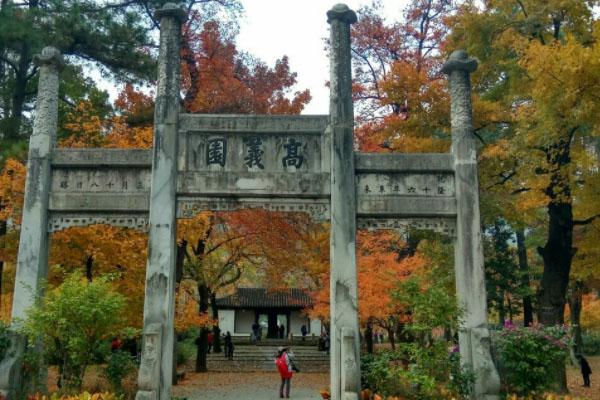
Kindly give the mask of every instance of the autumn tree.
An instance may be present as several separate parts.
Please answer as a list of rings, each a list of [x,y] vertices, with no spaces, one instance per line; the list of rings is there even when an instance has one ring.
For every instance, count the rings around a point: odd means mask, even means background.
[[[361,326],[365,329],[365,340],[368,352],[372,352],[373,348],[372,337],[374,325],[387,331],[393,348],[395,348],[395,337],[399,324],[405,321],[407,315],[401,304],[395,301],[393,295],[397,288],[399,282],[405,281],[428,262],[422,255],[415,253],[411,255],[403,256],[406,244],[394,231],[384,231],[376,233],[365,231],[357,231],[357,260],[359,317]],[[313,290],[314,307],[310,312],[311,318],[318,318],[324,321],[329,321],[329,307],[330,303],[329,294],[329,270],[322,272],[321,285]]]
[[[285,55],[275,62],[275,66],[271,68],[261,61],[248,54],[240,53],[235,46],[234,37],[225,33],[217,21],[204,21],[197,12],[192,12],[189,23],[184,27],[182,45],[182,63],[184,95],[184,105],[187,112],[198,113],[285,114],[298,114],[310,100],[310,94],[308,90],[292,92],[296,80],[297,74],[290,71],[288,59]]]
[[[354,97],[357,110],[357,121],[356,140],[363,151],[387,151],[420,152],[444,151],[448,149],[449,121],[449,103],[444,78],[440,71],[442,60],[439,50],[447,31],[444,21],[454,10],[453,2],[445,0],[412,0],[404,11],[405,18],[402,22],[386,23],[380,5],[376,2],[371,6],[359,9],[359,22],[352,26],[354,75]]]
[[[538,297],[538,319],[542,324],[551,325],[563,323],[564,309],[573,258],[577,251],[574,241],[574,229],[593,223],[599,214],[598,206],[583,201],[598,189],[592,177],[589,152],[584,143],[584,138],[597,135],[599,110],[596,95],[600,84],[598,64],[597,23],[591,10],[596,1],[551,1],[550,2],[522,1],[488,1],[481,10],[467,4],[456,17],[450,48],[464,47],[481,61],[481,67],[474,76],[475,90],[484,98],[508,110],[505,121],[489,121],[490,127],[482,139],[490,141],[498,156],[486,172],[497,184],[491,188],[514,196],[517,210],[523,212],[544,208],[547,214],[547,235],[545,245],[537,247],[544,265]]]

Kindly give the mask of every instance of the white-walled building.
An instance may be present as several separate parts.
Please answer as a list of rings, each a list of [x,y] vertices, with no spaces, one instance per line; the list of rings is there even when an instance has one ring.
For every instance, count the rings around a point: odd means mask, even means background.
[[[256,323],[262,327],[262,336],[268,338],[274,338],[287,337],[290,332],[295,336],[301,336],[302,325],[306,326],[308,336],[321,334],[321,320],[310,320],[303,311],[312,307],[312,300],[305,289],[275,289],[253,288],[238,288],[233,295],[217,298],[217,306],[219,314],[219,326],[222,333],[229,331],[233,336],[249,336],[252,332],[252,326]]]

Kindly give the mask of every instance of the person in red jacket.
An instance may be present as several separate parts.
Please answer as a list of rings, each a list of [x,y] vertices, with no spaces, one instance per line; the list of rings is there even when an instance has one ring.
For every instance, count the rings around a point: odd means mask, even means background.
[[[279,346],[275,363],[281,377],[281,382],[279,392],[279,398],[289,398],[290,392],[291,379],[294,371],[298,371],[294,364],[292,358],[289,353],[289,348]]]

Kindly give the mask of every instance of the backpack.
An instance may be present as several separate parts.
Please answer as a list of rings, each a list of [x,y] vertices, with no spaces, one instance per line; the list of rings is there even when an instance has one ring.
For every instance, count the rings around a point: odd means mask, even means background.
[[[281,356],[276,359],[275,363],[280,374],[282,378],[291,378],[292,374],[293,373],[289,371],[286,361],[286,353],[283,353]]]

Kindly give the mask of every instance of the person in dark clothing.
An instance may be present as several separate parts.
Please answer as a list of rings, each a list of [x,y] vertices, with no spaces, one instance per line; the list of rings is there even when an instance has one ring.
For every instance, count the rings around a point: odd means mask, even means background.
[[[225,353],[225,357],[230,360],[234,359],[233,358],[234,345],[233,344],[231,335],[229,331],[227,331],[224,340]]]
[[[588,362],[581,354],[577,354],[576,357],[580,365],[581,372],[583,379],[584,383],[583,386],[586,387],[590,387],[590,375],[592,371]]]
[[[284,339],[285,337],[285,328],[283,324],[280,324],[278,328],[278,335],[280,339]]]
[[[252,342],[255,343],[259,340],[259,329],[260,327],[258,323],[256,322],[254,322],[252,326]]]
[[[214,338],[214,334],[211,330],[208,334],[207,339],[207,354],[210,354],[213,346]]]
[[[302,325],[301,327],[302,341],[304,341],[306,336],[308,332],[308,330],[306,326],[307,325]]]

